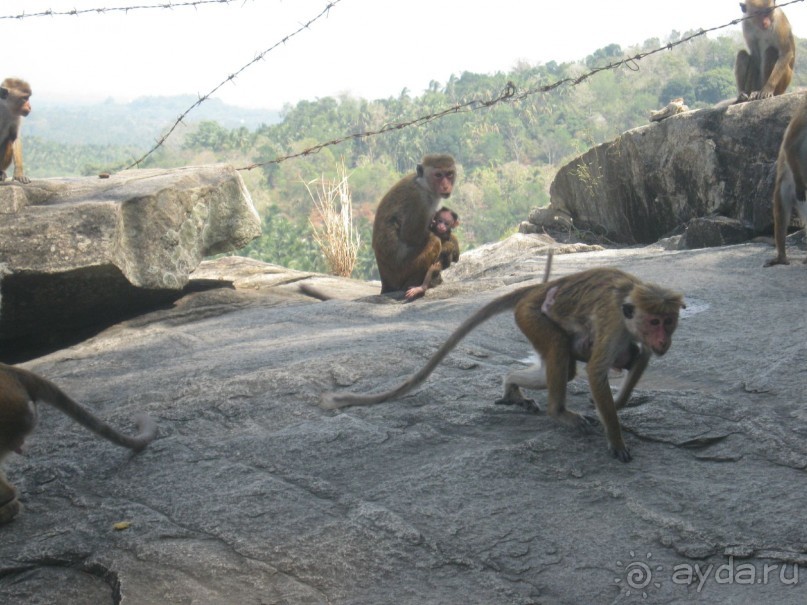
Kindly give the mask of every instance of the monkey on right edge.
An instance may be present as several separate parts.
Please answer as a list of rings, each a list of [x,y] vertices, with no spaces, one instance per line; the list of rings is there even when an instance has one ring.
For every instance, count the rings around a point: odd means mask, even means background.
[[[412,287],[407,290],[405,296],[406,300],[412,300],[424,294],[426,290],[442,283],[441,271],[446,269],[453,263],[458,261],[460,253],[459,241],[452,230],[459,225],[459,218],[457,213],[444,206],[436,212],[428,229],[440,239],[441,247],[437,261],[429,268],[421,285]]]
[[[791,119],[784,134],[776,164],[776,177],[773,202],[774,230],[777,255],[765,263],[765,267],[781,264],[787,265],[786,242],[787,230],[794,210],[798,213],[803,223],[807,226],[807,97]],[[803,261],[807,264],[807,258]]]
[[[747,18],[742,23],[743,34],[748,50],[740,50],[737,55],[735,65],[735,76],[738,89],[737,102],[761,99],[783,94],[791,82],[795,60],[796,43],[789,22],[783,11],[776,6],[775,0],[747,0],[739,5]]]
[[[510,372],[504,380],[504,395],[496,404],[515,404],[530,409],[538,407],[523,395],[521,388],[547,389],[547,411],[551,417],[584,431],[591,429],[587,418],[566,408],[567,382],[575,377],[577,360],[586,362],[589,385],[612,454],[622,462],[631,461],[631,455],[624,442],[617,413],[625,405],[653,355],[663,356],[670,348],[681,310],[686,307],[681,294],[646,282],[614,268],[597,268],[563,277],[546,283],[519,288],[486,304],[454,331],[420,370],[392,389],[377,394],[323,393],[320,405],[327,409],[380,403],[404,395],[423,382],[447,354],[472,330],[488,319],[507,310],[514,309],[516,323],[540,356],[541,363],[525,369]],[[615,400],[609,385],[608,373],[611,368],[628,369],[628,373]]]
[[[135,420],[140,432],[134,436],[123,435],[72,399],[53,383],[25,369],[0,363],[0,464],[10,452],[20,453],[26,436],[34,429],[37,419],[36,401],[47,402],[96,434],[117,445],[125,447],[137,452],[143,449],[156,437],[157,429],[153,420],[144,414],[138,415]],[[15,489],[8,481],[0,467],[0,524],[10,522],[21,510]]]

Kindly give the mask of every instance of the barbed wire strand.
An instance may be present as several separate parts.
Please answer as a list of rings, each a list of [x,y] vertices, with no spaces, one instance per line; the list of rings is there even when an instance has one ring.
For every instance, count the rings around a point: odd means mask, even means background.
[[[20,20],[28,18],[41,17],[74,16],[91,13],[102,14],[116,12],[127,12],[151,9],[169,9],[185,7],[196,7],[207,4],[229,4],[238,1],[245,1],[243,0],[191,0],[184,2],[174,2],[170,1],[151,5],[137,5],[122,7],[105,7],[82,9],[74,9],[61,11],[49,9],[44,11],[32,13],[23,13],[15,15],[0,15],[0,20],[8,20],[13,19]]]
[[[606,65],[593,68],[586,73],[574,78],[563,78],[551,84],[529,89],[519,92],[513,81],[508,81],[503,90],[497,97],[483,100],[477,99],[457,104],[435,113],[422,116],[406,121],[385,125],[377,130],[359,132],[318,144],[296,153],[280,156],[268,161],[255,163],[236,168],[238,170],[248,170],[279,163],[291,159],[307,156],[318,152],[327,147],[337,145],[344,142],[376,136],[391,131],[424,124],[451,114],[457,114],[486,109],[503,102],[511,102],[518,101],[537,94],[545,94],[566,85],[577,86],[600,72],[617,69],[624,66],[636,72],[639,68],[636,63],[649,56],[666,51],[712,32],[739,24],[753,16],[749,16],[735,19],[725,24],[706,29],[701,29],[675,42],[669,42],[664,46],[645,52],[641,52]],[[802,2],[806,0],[791,0],[778,5],[779,8],[793,4]]]
[[[395,130],[422,125],[452,114],[464,113],[489,108],[500,103],[518,101],[537,94],[545,94],[566,85],[577,86],[600,72],[626,67],[638,72],[638,62],[647,57],[678,46],[710,33],[736,25],[754,17],[747,15],[718,26],[700,30],[677,41],[649,51],[636,54],[603,66],[596,67],[577,77],[564,78],[547,85],[520,91],[512,81],[508,81],[502,92],[497,97],[486,99],[475,99],[454,105],[438,112],[395,123],[385,125],[378,129],[354,133],[315,145],[299,152],[277,157],[272,160],[256,163],[241,167],[236,170],[249,170],[316,153],[327,147],[350,141],[376,136]],[[268,53],[308,28],[318,20],[328,15],[331,8],[342,0],[331,0],[319,15],[305,23],[301,27],[258,55],[251,61],[230,75],[206,94],[199,97],[197,101],[181,114],[163,136],[158,139],[153,147],[125,168],[129,169],[137,166],[159,149],[190,112],[207,100],[227,83],[232,81],[244,71],[265,57]],[[237,0],[191,0],[184,2],[169,2],[147,5],[133,5],[125,7],[106,7],[60,11],[48,10],[36,13],[24,13],[17,15],[0,16],[0,20],[50,16],[76,16],[89,13],[131,12],[136,10],[159,9],[171,9],[179,7],[195,7],[206,4],[230,4]],[[790,0],[777,6],[781,8],[806,0]]]
[[[286,43],[292,38],[308,28],[315,22],[329,14],[331,8],[343,0],[331,0],[323,10],[315,17],[311,19],[294,32],[286,36],[281,40],[269,48],[261,52],[253,59],[235,72],[231,74],[206,94],[199,97],[196,102],[183,112],[165,134],[160,137],[152,148],[136,160],[126,167],[127,170],[137,166],[163,145],[168,138],[190,112],[207,100],[223,86],[227,83],[232,81],[247,69],[259,61],[276,48]]]

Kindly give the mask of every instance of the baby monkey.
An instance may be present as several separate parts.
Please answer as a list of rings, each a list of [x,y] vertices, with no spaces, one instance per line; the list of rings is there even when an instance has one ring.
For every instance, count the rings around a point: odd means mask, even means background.
[[[60,410],[93,432],[117,445],[129,448],[136,452],[145,448],[156,436],[157,430],[153,420],[144,414],[138,415],[135,420],[140,432],[134,436],[128,436],[119,432],[72,399],[53,383],[27,370],[0,363],[0,464],[10,452],[20,453],[25,439],[34,429],[37,419],[36,401],[45,401]],[[0,469],[0,524],[10,521],[22,510],[15,491]]]
[[[457,237],[451,231],[460,224],[458,214],[445,206],[436,211],[428,229],[440,239],[441,245],[441,250],[437,260],[428,270],[422,285],[408,288],[404,297],[408,300],[413,300],[424,295],[427,290],[442,283],[441,271],[448,268],[452,264],[458,261],[460,253],[460,247]]]

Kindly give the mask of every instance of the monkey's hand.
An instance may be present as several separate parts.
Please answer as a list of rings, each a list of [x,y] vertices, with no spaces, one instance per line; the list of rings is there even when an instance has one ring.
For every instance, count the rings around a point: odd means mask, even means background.
[[[7,178],[7,173],[4,171],[0,170],[0,182],[4,182]]]
[[[405,295],[406,300],[413,300],[420,297],[424,295],[426,290],[422,286],[410,287],[406,292]]]
[[[523,408],[526,412],[534,414],[541,414],[541,408],[533,399],[521,398],[503,397],[493,402],[497,405],[517,405]]]
[[[15,175],[13,178],[14,181],[18,181],[22,184],[28,184],[32,181],[27,176],[23,175]]]

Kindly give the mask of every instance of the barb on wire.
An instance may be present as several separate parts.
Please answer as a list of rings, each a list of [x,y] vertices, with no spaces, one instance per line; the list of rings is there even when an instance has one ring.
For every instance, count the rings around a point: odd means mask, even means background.
[[[183,7],[195,7],[206,4],[229,4],[237,0],[190,0],[183,2],[173,2],[169,0],[158,4],[146,5],[137,5],[122,7],[106,7],[79,9],[62,10],[62,11],[49,9],[41,12],[23,13],[16,15],[0,15],[0,20],[11,19],[22,19],[36,17],[73,16],[90,13],[105,14],[103,13],[122,12],[127,13],[131,11],[149,9],[169,9]]]
[[[340,138],[318,144],[296,153],[277,157],[274,159],[237,168],[237,170],[247,170],[279,163],[284,161],[317,153],[327,147],[337,145],[346,141],[364,139],[391,131],[427,123],[450,114],[463,113],[491,107],[499,103],[518,101],[537,94],[547,93],[566,85],[576,86],[600,72],[625,67],[633,71],[639,71],[638,62],[646,57],[668,50],[702,36],[740,23],[752,17],[748,16],[735,19],[725,24],[706,29],[702,29],[675,42],[670,42],[663,46],[646,52],[641,52],[603,66],[595,67],[580,76],[564,78],[550,84],[518,92],[514,83],[508,82],[503,92],[498,96],[489,100],[474,100],[455,105],[436,113],[418,117],[411,120],[386,125],[377,130],[353,133]],[[791,1],[777,5],[779,8],[806,0],[789,0]]]
[[[304,24],[294,32],[286,36],[274,45],[258,54],[255,58],[239,69],[235,72],[231,74],[206,94],[199,97],[197,101],[182,113],[164,135],[160,137],[152,148],[139,158],[126,167],[126,170],[137,166],[164,144],[167,139],[190,112],[207,100],[223,86],[236,78],[244,71],[262,59],[270,52],[289,41],[293,37],[310,27],[313,23],[329,14],[331,8],[343,0],[331,0],[321,13]]]

